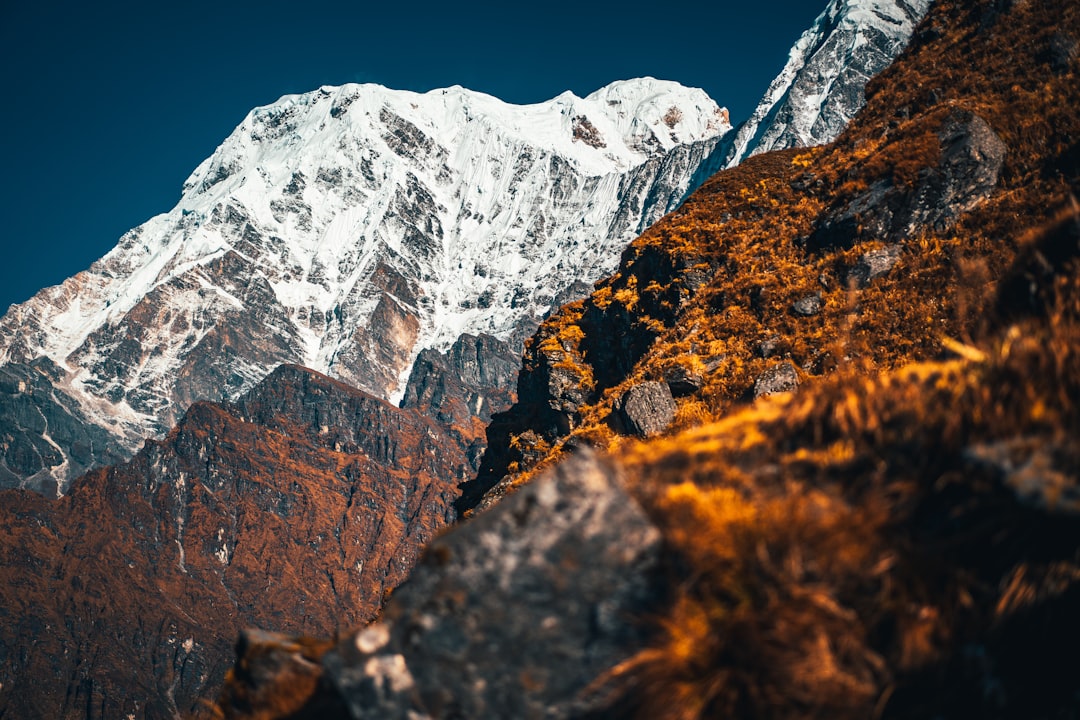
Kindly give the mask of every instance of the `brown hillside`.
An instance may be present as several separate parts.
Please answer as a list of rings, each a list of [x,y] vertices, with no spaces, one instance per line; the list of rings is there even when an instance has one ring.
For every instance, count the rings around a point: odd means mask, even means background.
[[[84,475],[65,497],[53,502],[27,490],[0,492],[0,526],[5,540],[0,549],[0,717],[94,718],[105,717],[172,718],[197,708],[201,699],[215,696],[234,657],[233,646],[241,628],[255,625],[274,631],[327,637],[373,619],[387,592],[402,582],[422,546],[452,519],[457,482],[472,469],[462,449],[434,423],[314,372],[284,365],[232,406],[197,402],[164,440],[149,442],[130,462]]]

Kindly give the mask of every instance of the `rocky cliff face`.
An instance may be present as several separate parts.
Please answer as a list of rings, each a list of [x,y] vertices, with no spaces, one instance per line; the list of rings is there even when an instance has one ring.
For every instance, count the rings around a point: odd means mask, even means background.
[[[432,349],[422,350],[414,363],[401,404],[402,408],[411,409],[442,424],[466,451],[475,472],[486,447],[486,427],[493,415],[509,409],[516,397],[512,391],[520,366],[520,354],[505,343],[489,335],[472,336],[464,334],[444,354]]]
[[[56,386],[64,373],[45,357],[29,363],[8,363],[0,367],[0,415],[5,425],[0,450],[0,487],[24,487],[51,497],[57,496],[58,488],[54,473],[64,476],[77,476],[91,468],[122,461],[128,452],[112,434],[92,423],[76,402]]]
[[[75,413],[107,433],[97,447],[133,451],[144,437],[163,434],[194,400],[232,400],[281,363],[301,363],[387,399],[400,399],[413,361],[423,348],[446,351],[462,333],[488,334],[517,346],[565,289],[610,273],[624,244],[679,201],[694,170],[728,126],[725,113],[700,91],[653,79],[617,82],[582,99],[567,93],[539,105],[515,106],[458,87],[418,95],[365,84],[323,89],[256,109],[188,179],[177,207],[124,235],[117,247],[86,271],[12,309],[1,321],[0,362],[51,364],[48,394],[67,410],[44,414],[56,426],[64,413]],[[96,461],[69,432],[46,436],[13,415],[5,485],[22,484],[60,492],[79,470]]]
[[[436,423],[308,370],[284,365],[232,405],[195,403],[165,439],[148,442],[128,463],[88,473],[59,501],[16,489],[0,493],[0,524],[5,538],[0,567],[0,715],[16,717],[87,718],[171,718],[195,709],[200,698],[214,696],[230,663],[237,627],[253,625],[296,634],[328,635],[374,619],[385,594],[403,580],[421,549],[452,519],[456,485],[473,471],[463,448]]]

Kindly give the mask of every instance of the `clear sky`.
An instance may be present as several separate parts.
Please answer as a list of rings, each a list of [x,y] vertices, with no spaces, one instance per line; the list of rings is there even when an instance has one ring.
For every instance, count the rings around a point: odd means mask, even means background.
[[[553,0],[525,4],[395,1],[261,0],[111,1],[0,0],[0,256],[0,311],[85,268],[111,248],[125,231],[176,205],[184,179],[254,107],[285,95],[348,82],[374,82],[394,88],[421,91],[457,84],[517,103],[541,102],[568,89],[582,96],[612,81],[647,75],[705,89],[720,105],[729,107],[733,124],[745,119],[786,60],[789,48],[827,3],[823,0],[654,2],[646,4]]]

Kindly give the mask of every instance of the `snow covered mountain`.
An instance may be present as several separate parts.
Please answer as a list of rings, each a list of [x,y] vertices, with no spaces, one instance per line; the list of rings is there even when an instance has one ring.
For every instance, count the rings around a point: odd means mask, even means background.
[[[716,171],[737,165],[747,157],[772,150],[825,144],[836,138],[865,103],[864,89],[868,80],[887,67],[907,45],[916,26],[928,10],[931,0],[830,0],[829,4],[791,49],[788,62],[771,84],[749,119],[727,135],[699,170],[691,189],[695,188]]]
[[[421,94],[368,85],[326,87],[255,109],[186,182],[178,206],[125,234],[116,247],[87,270],[9,310],[0,322],[0,360],[9,370],[0,409],[6,428],[0,461],[0,485],[29,485],[52,495],[83,470],[168,429],[195,399],[233,399],[282,363],[299,363],[385,398],[399,397],[413,360],[423,348],[447,349],[462,333],[485,333],[520,344],[564,289],[612,271],[624,245],[681,200],[692,173],[730,127],[726,113],[702,91],[648,78],[613,83],[584,98],[565,93],[545,103],[519,107],[457,86]],[[64,430],[87,425],[108,431],[89,437]]]

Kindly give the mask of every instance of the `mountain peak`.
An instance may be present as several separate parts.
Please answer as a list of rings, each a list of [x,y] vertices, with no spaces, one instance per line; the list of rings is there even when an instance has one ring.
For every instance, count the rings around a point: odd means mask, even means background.
[[[583,99],[568,93],[535,105],[516,105],[458,86],[417,93],[368,84],[325,86],[254,109],[185,183],[179,205],[129,232],[92,268],[12,309],[0,322],[0,360],[28,363],[44,356],[64,371],[57,384],[89,420],[109,429],[133,449],[145,436],[163,433],[194,400],[232,400],[282,362],[300,363],[392,401],[402,394],[413,361],[422,348],[448,349],[460,335],[485,333],[516,345],[533,329],[562,291],[580,281],[593,282],[614,268],[622,248],[650,221],[670,210],[685,192],[689,166],[695,167],[728,127],[718,106],[703,91],[651,78],[616,82]],[[688,156],[669,167],[662,161],[678,149]]]

